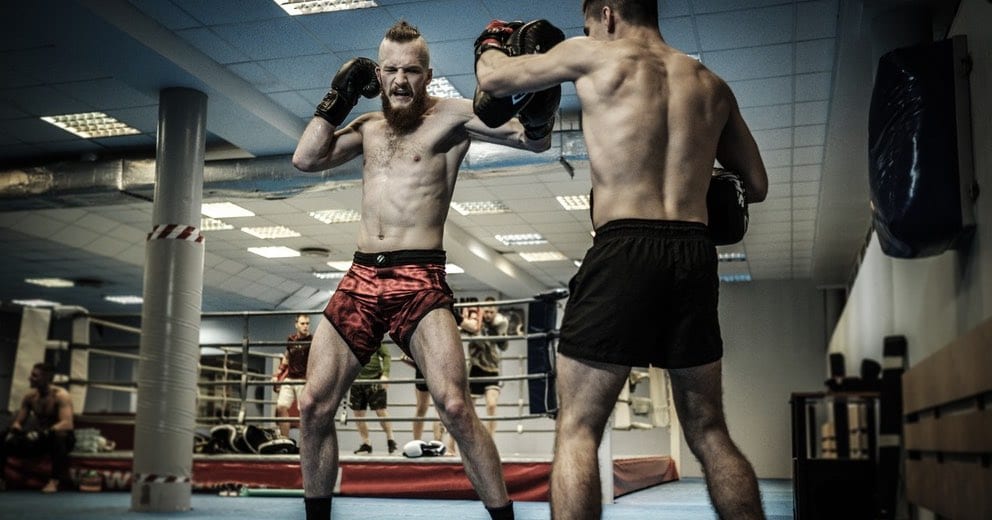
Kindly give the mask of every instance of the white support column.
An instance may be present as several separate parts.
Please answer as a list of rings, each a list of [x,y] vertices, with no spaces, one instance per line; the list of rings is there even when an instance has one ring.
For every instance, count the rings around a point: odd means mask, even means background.
[[[199,339],[203,284],[204,242],[199,228],[202,194],[205,147],[207,96],[201,92],[186,88],[169,88],[161,91],[157,138],[156,173],[152,229],[147,238],[140,350],[131,508],[136,511],[170,512],[191,510],[191,482],[198,381]]]

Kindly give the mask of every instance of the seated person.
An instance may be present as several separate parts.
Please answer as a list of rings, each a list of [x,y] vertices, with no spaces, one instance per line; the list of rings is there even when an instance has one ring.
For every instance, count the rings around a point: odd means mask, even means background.
[[[53,385],[54,367],[46,363],[36,363],[32,369],[29,380],[31,388],[22,400],[21,406],[9,428],[3,435],[3,441],[0,445],[0,489],[4,489],[6,485],[3,477],[8,455],[30,457],[46,454],[51,457],[51,476],[41,492],[53,493],[58,490],[60,481],[68,477],[69,455],[75,444],[72,403],[68,392],[63,388]]]

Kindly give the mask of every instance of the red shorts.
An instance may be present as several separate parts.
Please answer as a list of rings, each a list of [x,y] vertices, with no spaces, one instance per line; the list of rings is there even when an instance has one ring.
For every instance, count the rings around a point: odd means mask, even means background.
[[[368,362],[373,353],[377,351],[386,331],[406,355],[411,355],[409,342],[420,320],[431,311],[438,308],[447,308],[454,314],[454,297],[445,280],[445,252],[433,250],[404,250],[391,252],[373,253],[355,252],[353,265],[341,281],[324,310],[323,314],[347,343],[362,365]]]

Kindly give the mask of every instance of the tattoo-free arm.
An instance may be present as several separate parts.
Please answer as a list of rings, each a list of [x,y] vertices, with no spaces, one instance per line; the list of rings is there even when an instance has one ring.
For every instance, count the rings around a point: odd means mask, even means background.
[[[55,431],[70,430],[74,429],[73,418],[73,408],[70,395],[67,391],[61,391],[56,394],[56,398],[58,421],[50,428]]]
[[[301,171],[310,172],[320,171],[340,165],[354,158],[362,152],[362,136],[360,127],[366,120],[365,116],[361,116],[350,124],[341,129],[337,129],[322,117],[313,117],[301,137],[293,156],[293,165]]]
[[[590,68],[596,55],[597,43],[585,37],[579,37],[566,40],[543,54],[532,54],[510,57],[496,50],[490,50],[483,53],[476,64],[476,74],[480,89],[494,96],[501,97],[521,93],[538,91],[568,81],[574,81]]]
[[[745,186],[747,202],[754,203],[763,201],[767,194],[768,184],[767,173],[759,152],[757,145],[739,110],[737,102],[729,88],[725,87],[731,103],[728,120],[719,138],[716,157],[719,162],[724,168],[738,172],[741,176]]]

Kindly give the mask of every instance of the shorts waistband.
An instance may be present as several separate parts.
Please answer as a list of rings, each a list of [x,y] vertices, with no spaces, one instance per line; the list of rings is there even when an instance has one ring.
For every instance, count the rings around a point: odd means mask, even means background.
[[[687,221],[641,219],[619,219],[608,222],[596,229],[594,241],[615,237],[634,236],[656,236],[660,234],[667,237],[684,238],[709,238],[707,225],[699,222]]]
[[[388,267],[413,264],[417,265],[432,264],[439,264],[444,265],[446,262],[446,253],[442,250],[398,250],[373,253],[355,252],[353,260],[355,264],[371,267]]]

